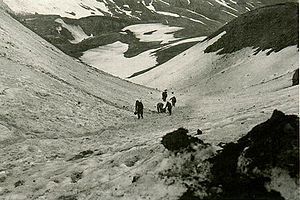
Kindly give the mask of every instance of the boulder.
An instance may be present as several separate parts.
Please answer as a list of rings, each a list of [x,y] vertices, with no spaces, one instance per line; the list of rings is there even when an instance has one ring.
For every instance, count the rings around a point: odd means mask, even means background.
[[[203,141],[195,137],[194,137],[187,135],[188,131],[189,130],[182,128],[180,128],[176,130],[163,136],[161,143],[165,146],[164,147],[170,151],[175,151],[173,152],[179,151],[184,149],[188,150],[188,151],[192,149],[192,144],[203,144]]]
[[[296,70],[295,71],[292,78],[292,86],[297,85],[299,85],[299,68]]]

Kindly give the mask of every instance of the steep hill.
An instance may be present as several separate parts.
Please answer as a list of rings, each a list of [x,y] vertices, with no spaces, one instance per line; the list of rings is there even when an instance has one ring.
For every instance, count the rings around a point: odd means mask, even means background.
[[[5,132],[1,137],[1,142],[14,138],[41,137],[53,138],[64,135],[64,137],[92,132],[122,121],[124,117],[131,115],[135,99],[145,97],[145,105],[151,102],[151,93],[156,93],[156,91],[135,85],[114,77],[110,75],[81,63],[79,61],[65,55],[59,50],[24,27],[19,23],[1,10],[1,25],[0,29],[1,39],[0,43],[1,77],[0,83],[1,113],[0,121]]]
[[[251,88],[260,85],[272,85],[270,82],[287,79],[286,84],[277,87],[288,86],[294,70],[298,68],[298,8],[298,4],[294,3],[288,3],[271,6],[258,9],[245,14],[227,24],[203,42],[198,44],[157,68],[131,80],[146,85],[163,89],[166,88],[175,88],[182,91],[197,90],[202,94],[218,92],[231,92],[242,91],[246,88]],[[266,86],[265,89],[270,88]],[[234,79],[229,77],[235,77]]]
[[[241,14],[262,6],[276,3],[282,1],[247,1],[212,0],[206,1],[202,0],[174,1],[150,0],[137,1],[133,0],[102,1],[82,1],[74,0],[64,3],[54,0],[49,0],[41,2],[32,1],[8,0],[10,1],[3,0],[17,16],[18,20],[67,54],[80,59],[85,62],[95,67],[123,78],[127,78],[142,74],[156,67],[189,48],[200,41],[199,37],[204,37],[209,35],[226,23],[235,18]],[[110,70],[109,63],[113,62],[117,58],[108,56],[104,59],[101,58],[101,54],[108,54],[112,51],[110,44],[115,45],[116,42],[121,42],[124,50],[121,52],[113,52],[119,54],[120,59],[124,60],[123,66],[115,64],[116,70]],[[151,37],[154,33],[162,38],[169,35],[170,33],[174,33],[174,39],[166,43],[162,40],[152,39],[143,42],[139,35],[143,33]],[[134,66],[141,60],[141,58],[149,60],[145,65]],[[153,26],[150,30],[143,25],[151,23],[159,24],[159,26]],[[164,32],[158,32],[157,30],[161,29],[161,24],[170,28]],[[128,27],[135,25],[142,24],[138,29],[132,30]],[[99,59],[89,59],[91,50],[93,53],[93,57],[99,55]],[[124,69],[129,72],[125,74],[120,73]],[[98,52],[98,46],[101,50],[108,49],[108,51],[104,51]],[[181,44],[177,44],[178,40]]]
[[[297,199],[299,195],[298,168],[294,165],[299,162],[297,150],[291,148],[298,146],[296,126],[300,119],[289,114],[299,114],[299,85],[292,86],[291,78],[298,65],[298,52],[296,46],[290,46],[267,56],[263,51],[254,56],[253,48],[244,48],[231,54],[203,53],[206,48],[222,37],[223,33],[192,48],[166,64],[160,75],[169,80],[161,79],[157,82],[150,79],[149,83],[164,87],[172,85],[178,100],[171,116],[164,113],[151,112],[162,97],[157,91],[127,82],[95,69],[67,56],[13,19],[0,8],[0,199],[35,200],[99,200],[121,200],[130,199],[173,200],[206,197],[209,193],[215,200],[222,192],[227,197],[232,194],[231,186],[246,186],[249,182],[238,185],[242,180],[240,175],[261,176],[262,171],[270,163],[277,167],[268,173],[254,193],[269,199]],[[181,127],[186,127],[189,131],[190,136],[182,136],[186,139],[197,141],[200,145],[191,145],[189,151],[171,152],[161,144],[162,137]],[[133,105],[136,98],[143,98],[145,109],[144,120],[138,120],[132,113]],[[263,131],[273,123],[276,135],[280,135],[282,139],[274,149],[270,141],[273,131]],[[222,154],[218,153],[222,149],[223,143],[244,141],[237,151],[233,152],[231,147],[237,146],[230,143]],[[235,198],[253,191],[251,187],[244,187],[242,192],[234,190]],[[275,108],[287,113],[287,116],[276,110],[270,120],[247,134],[253,127],[269,119]],[[263,160],[255,174],[244,172],[254,167],[258,160]],[[263,157],[276,152],[276,163]],[[264,134],[263,141],[257,136],[257,132]],[[286,167],[295,173],[291,178]],[[174,37],[163,37],[164,41],[172,40]],[[264,154],[256,157],[262,147]],[[278,148],[282,144],[291,144],[284,148]],[[109,48],[123,46],[117,43]],[[238,172],[234,166],[238,166],[243,171]],[[228,181],[225,189],[219,188]],[[288,134],[289,138],[283,138],[283,133]],[[216,158],[214,163],[210,163],[211,158]],[[245,162],[249,158],[254,162]],[[234,171],[233,176],[227,171]],[[209,189],[208,183],[213,183]],[[143,40],[149,39],[144,35]],[[266,79],[261,82],[263,75]]]

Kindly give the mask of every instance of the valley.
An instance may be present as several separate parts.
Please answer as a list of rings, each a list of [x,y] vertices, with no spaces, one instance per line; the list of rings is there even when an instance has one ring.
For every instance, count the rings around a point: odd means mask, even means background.
[[[0,199],[7,200],[116,200],[149,199],[153,200],[228,199],[279,199],[296,200],[299,196],[299,119],[299,86],[293,78],[299,67],[298,3],[285,3],[270,5],[264,1],[195,1],[132,1],[81,1],[73,0],[65,3],[49,0],[39,3],[35,1],[2,0],[0,6]],[[188,138],[197,141],[177,151],[169,150],[162,141],[167,134],[175,132],[180,128],[188,129]],[[161,101],[161,92],[167,88],[169,100],[173,91],[177,99],[172,115],[157,112],[156,104]],[[144,119],[137,119],[134,109],[136,99],[144,103]],[[207,29],[201,29],[210,22],[215,25]],[[202,14],[201,9],[213,7]],[[256,9],[261,3],[268,6]],[[10,14],[11,10],[23,15]],[[175,139],[173,143],[184,143]],[[200,26],[193,26],[186,21]]]

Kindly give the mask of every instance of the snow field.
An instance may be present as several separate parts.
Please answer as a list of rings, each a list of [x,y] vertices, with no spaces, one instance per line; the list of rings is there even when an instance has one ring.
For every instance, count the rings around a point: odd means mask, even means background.
[[[114,75],[122,78],[126,78],[130,76],[136,72],[149,68],[157,64],[156,60],[156,56],[152,55],[152,53],[156,49],[146,51],[136,56],[129,58],[125,58],[124,54],[128,49],[128,44],[123,43],[118,41],[112,44],[107,45],[86,51],[80,58],[82,61],[92,66]]]
[[[123,55],[128,49],[128,44],[123,43],[119,41],[112,44],[107,45],[98,47],[84,52],[80,59],[84,62],[90,65],[106,72],[122,78],[126,78],[137,72],[153,67],[157,64],[157,58],[154,52],[158,50],[162,50],[177,45],[184,43],[199,41],[203,40],[206,37],[200,37],[185,39],[175,38],[173,32],[183,29],[179,27],[171,27],[166,25],[160,24],[138,24],[130,26],[124,28],[123,31],[129,30],[133,32],[138,39],[142,42],[148,42],[161,41],[161,44],[165,44],[161,48],[151,49],[131,58],[127,58]],[[150,34],[145,34],[145,33],[153,32]]]

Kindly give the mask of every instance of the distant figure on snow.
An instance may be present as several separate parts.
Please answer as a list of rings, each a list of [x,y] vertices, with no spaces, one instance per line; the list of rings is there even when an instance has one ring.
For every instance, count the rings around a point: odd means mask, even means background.
[[[135,107],[135,114],[137,114],[139,120],[141,117],[143,120],[143,104],[141,100],[139,101],[140,100],[136,100]]]
[[[176,98],[174,94],[174,92],[172,92],[172,97],[170,99],[172,103],[172,106],[175,107],[176,102]]]
[[[163,93],[162,91],[162,100],[165,102],[167,98],[167,89],[165,89]]]
[[[168,100],[165,107],[166,111],[167,109],[170,116],[172,113],[172,106],[170,102]]]
[[[157,103],[157,109],[158,113],[164,113],[165,112],[164,105],[164,104],[160,102],[161,103]]]

